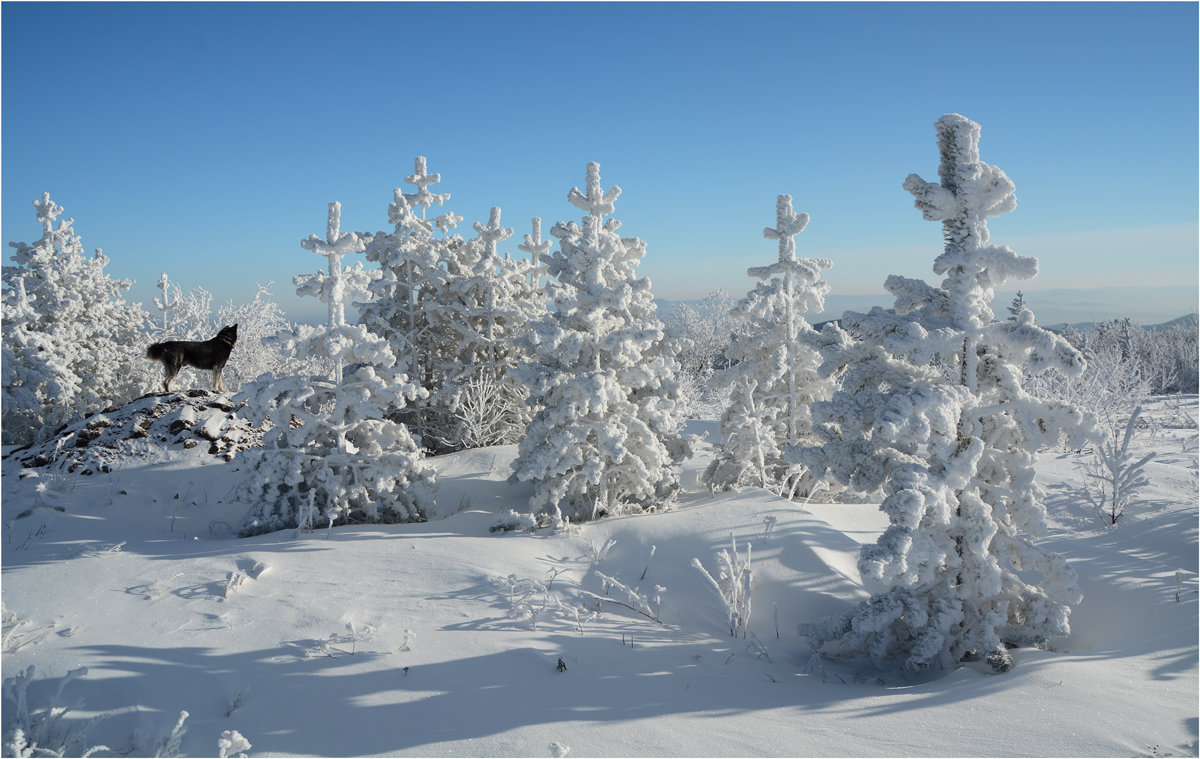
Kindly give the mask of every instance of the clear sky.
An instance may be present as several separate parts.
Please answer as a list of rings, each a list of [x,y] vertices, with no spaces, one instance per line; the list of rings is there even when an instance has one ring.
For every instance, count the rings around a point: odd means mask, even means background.
[[[1198,262],[1198,3],[1011,3],[30,3],[2,3],[2,241],[34,241],[40,234],[31,202],[47,190],[75,222],[86,249],[104,248],[112,275],[137,280],[130,297],[151,308],[159,273],[241,303],[266,281],[294,319],[304,316],[290,279],[325,263],[298,243],[312,233],[324,236],[327,202],[342,201],[344,231],[387,231],[386,207],[418,154],[426,156],[467,236],[494,204],[517,234],[500,249],[513,252],[532,219],[579,219],[565,194],[584,181],[587,162],[599,161],[604,186],[621,185],[615,216],[649,247],[641,271],[652,278],[656,297],[695,299],[720,286],[738,296],[754,286],[745,269],[774,260],[777,245],[761,235],[775,220],[775,195],[788,192],[813,219],[797,240],[799,254],[834,260],[826,276],[836,294],[876,293],[891,272],[938,282],[930,267],[941,247],[940,224],[924,221],[900,183],[911,172],[936,181],[935,119],[959,112],[982,124],[981,159],[1002,168],[1017,185],[1018,209],[990,222],[993,241],[1041,259],[1041,275],[1022,289],[1200,285]],[[324,312],[313,298],[306,313]]]

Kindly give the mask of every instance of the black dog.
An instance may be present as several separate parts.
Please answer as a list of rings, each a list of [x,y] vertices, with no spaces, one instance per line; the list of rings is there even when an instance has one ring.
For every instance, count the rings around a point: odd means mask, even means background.
[[[237,324],[223,328],[216,337],[206,341],[171,341],[149,345],[146,358],[163,363],[165,373],[165,390],[170,393],[170,384],[184,365],[213,372],[213,390],[222,393],[221,373],[237,341]]]

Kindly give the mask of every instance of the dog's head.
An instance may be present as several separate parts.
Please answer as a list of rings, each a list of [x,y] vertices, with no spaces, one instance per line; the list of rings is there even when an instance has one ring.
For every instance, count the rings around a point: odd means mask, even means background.
[[[226,342],[231,346],[236,345],[238,324],[233,325],[224,327],[218,334],[218,337],[221,341]]]

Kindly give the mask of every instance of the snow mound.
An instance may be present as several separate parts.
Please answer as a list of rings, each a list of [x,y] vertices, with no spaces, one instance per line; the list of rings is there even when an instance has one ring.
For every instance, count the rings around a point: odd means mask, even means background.
[[[238,452],[262,445],[262,430],[237,414],[245,403],[235,403],[229,395],[200,390],[185,392],[149,394],[122,406],[112,406],[72,424],[64,426],[51,440],[12,451],[8,456],[31,468],[50,467],[59,471],[88,475],[111,472],[124,459],[144,459],[162,455],[166,451],[195,451],[231,461]]]

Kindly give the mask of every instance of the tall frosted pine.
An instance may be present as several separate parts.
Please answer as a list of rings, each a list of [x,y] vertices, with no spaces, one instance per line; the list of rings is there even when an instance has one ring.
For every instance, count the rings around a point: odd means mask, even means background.
[[[1021,390],[1021,366],[1027,362],[1035,371],[1054,366],[1073,374],[1083,370],[1083,358],[1062,339],[1036,325],[1031,311],[1023,309],[1011,320],[996,321],[990,306],[995,289],[1010,278],[1027,279],[1037,274],[1037,260],[990,243],[986,220],[1016,208],[1014,185],[1001,170],[979,160],[979,125],[955,113],[936,122],[940,160],[938,184],[910,175],[903,184],[926,219],[942,222],[945,247],[932,269],[944,278],[940,287],[893,275],[884,284],[895,297],[894,311],[846,312],[843,325],[822,331],[824,373],[842,372],[841,387],[828,402],[813,404],[813,415],[822,445],[789,450],[788,457],[862,493],[882,488],[889,526],[874,545],[864,546],[857,563],[871,598],[846,614],[799,627],[816,650],[839,655],[869,655],[880,667],[951,669],[964,660],[983,658],[997,672],[1013,666],[1011,647],[1038,645],[1069,632],[1070,607],[1082,598],[1073,572],[1061,557],[1042,549],[1035,540],[1043,532],[1046,513],[1035,479],[1037,450],[1066,440],[1078,446],[1095,434],[1094,417],[1065,405],[1041,401]]]
[[[745,327],[737,331],[725,355],[734,363],[717,380],[733,387],[729,405],[720,419],[721,440],[702,479],[712,489],[728,489],[743,485],[762,487],[787,496],[808,494],[815,483],[803,467],[788,464],[784,459],[785,449],[811,441],[810,403],[830,398],[833,383],[818,374],[821,356],[812,344],[817,335],[802,314],[822,310],[829,285],[820,279],[822,271],[833,266],[829,259],[797,258],[795,238],[809,223],[809,214],[795,212],[791,195],[778,195],[775,227],[764,229],[764,237],[779,241],[778,260],[770,265],[750,268],[747,274],[761,280],[733,312]]]
[[[518,373],[530,390],[529,403],[538,409],[527,429],[514,465],[514,479],[534,483],[532,507],[583,521],[622,512],[653,510],[665,507],[679,488],[676,466],[691,453],[689,442],[682,435],[682,408],[677,382],[678,362],[663,349],[663,324],[657,317],[649,279],[635,276],[646,247],[641,239],[619,237],[620,222],[610,217],[621,188],[601,189],[598,163],[589,163],[585,192],[573,187],[567,199],[585,213],[581,224],[558,222],[551,232],[560,244],[556,252],[543,256],[548,275],[558,280],[549,284],[554,308],[532,329],[526,341],[532,358]]]

